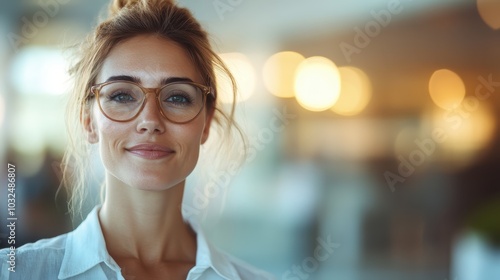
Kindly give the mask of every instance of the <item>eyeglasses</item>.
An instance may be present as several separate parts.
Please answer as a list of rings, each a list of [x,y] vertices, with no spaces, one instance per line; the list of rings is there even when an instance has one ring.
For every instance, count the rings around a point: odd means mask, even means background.
[[[171,122],[178,123],[186,123],[196,118],[203,108],[206,102],[207,95],[212,94],[211,88],[203,85],[192,82],[173,82],[165,85],[159,88],[145,88],[134,82],[128,81],[112,81],[95,85],[91,87],[91,93],[96,96],[100,110],[106,117],[114,121],[121,122],[127,122],[137,117],[144,107],[147,94],[152,93],[156,95],[157,105],[162,115]]]

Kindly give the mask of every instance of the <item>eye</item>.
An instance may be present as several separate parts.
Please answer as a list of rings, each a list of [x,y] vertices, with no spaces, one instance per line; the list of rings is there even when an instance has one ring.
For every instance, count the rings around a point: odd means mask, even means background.
[[[190,101],[186,96],[180,95],[173,95],[166,99],[166,101],[176,103],[189,103]]]
[[[193,102],[193,98],[187,93],[183,91],[175,90],[177,91],[170,92],[169,95],[164,98],[162,101],[175,106],[188,106],[192,104]]]
[[[109,100],[121,103],[129,103],[134,102],[137,100],[132,95],[126,92],[117,91],[119,92],[115,92],[108,97]]]

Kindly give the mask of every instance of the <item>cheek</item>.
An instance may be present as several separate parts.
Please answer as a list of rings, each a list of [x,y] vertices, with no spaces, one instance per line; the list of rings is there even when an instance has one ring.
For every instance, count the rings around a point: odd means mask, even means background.
[[[94,125],[102,142],[106,139],[113,138],[114,135],[121,134],[124,129],[126,127],[125,123],[121,123],[115,122],[110,120],[101,113],[97,105],[94,108]]]
[[[179,126],[177,133],[173,132],[177,135],[176,140],[183,149],[185,158],[192,163],[194,161],[195,163],[198,159],[199,152],[203,134],[204,122],[203,118],[201,120],[191,123],[186,124]]]
[[[99,148],[101,159],[105,165],[112,164],[116,155],[113,154],[120,148],[120,142],[125,136],[128,132],[126,131],[127,127],[126,125],[112,121],[108,119],[99,112],[97,112],[95,119],[95,126],[98,134],[99,140]]]
[[[205,119],[201,118],[195,122],[191,123],[189,129],[187,126],[185,130],[187,135],[186,138],[189,139],[188,141],[190,146],[197,146],[199,147],[202,143],[203,132],[205,123]]]

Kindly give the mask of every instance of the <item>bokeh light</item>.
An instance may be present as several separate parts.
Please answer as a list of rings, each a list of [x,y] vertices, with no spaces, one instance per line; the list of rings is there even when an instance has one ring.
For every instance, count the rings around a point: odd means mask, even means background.
[[[277,97],[286,98],[294,97],[294,80],[296,71],[298,66],[305,58],[299,53],[288,51],[277,53],[270,57],[266,62],[263,68],[263,80],[267,90]]]
[[[494,29],[499,29],[500,27],[500,1],[496,0],[477,0],[477,6],[479,14],[485,23]]]
[[[331,109],[337,114],[347,116],[352,116],[358,114],[365,109],[371,99],[372,91],[370,80],[364,71],[358,68],[346,66],[348,67],[339,67],[339,71],[341,80],[341,86],[340,95],[337,101]]]
[[[458,107],[461,103],[465,96],[466,91],[465,86],[462,80],[459,75],[452,71],[447,69],[441,69],[434,72],[431,77],[429,83],[429,92],[432,99],[435,104],[441,108],[446,110],[450,110]]]
[[[40,47],[25,47],[14,57],[10,74],[15,90],[21,94],[30,95],[36,94],[45,95],[60,95],[68,92],[70,83],[70,77],[68,73],[69,66],[68,61],[63,55],[62,51],[56,48]]]
[[[256,80],[255,70],[251,62],[247,56],[241,53],[225,53],[219,55],[229,69],[234,77],[238,88],[236,99],[237,102],[248,100],[254,92]],[[234,99],[232,93],[232,85],[228,77],[224,76],[220,71],[215,72],[217,75],[219,100],[223,103],[232,103]]]
[[[433,122],[435,128],[444,129],[446,140],[442,143],[442,148],[445,153],[445,157],[451,162],[459,167],[467,164],[482,150],[490,143],[494,136],[495,128],[496,124],[494,115],[491,108],[474,97],[467,97],[460,108],[450,111],[436,110],[433,114]]]
[[[330,60],[328,58],[316,56],[305,59],[299,66],[298,65],[295,83],[295,88],[296,98],[299,104],[306,109],[312,111],[323,111],[328,109],[333,106],[339,97],[341,84],[340,78],[340,74],[336,65]]]

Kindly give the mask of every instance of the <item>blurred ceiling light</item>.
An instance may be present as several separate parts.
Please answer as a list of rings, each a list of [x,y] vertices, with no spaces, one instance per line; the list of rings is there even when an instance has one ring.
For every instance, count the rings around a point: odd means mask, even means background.
[[[220,56],[235,78],[238,89],[236,100],[238,102],[244,101],[250,98],[254,91],[256,80],[255,70],[251,62],[246,55],[239,53],[226,53],[224,54],[220,54]],[[228,77],[226,77],[220,70],[216,71],[217,76],[219,100],[223,103],[233,103],[233,96],[232,85]]]
[[[477,6],[479,14],[485,23],[494,29],[499,29],[500,27],[500,1],[496,0],[477,0]]]
[[[464,98],[466,93],[465,86],[462,80],[459,75],[452,71],[447,69],[441,69],[434,72],[431,77],[429,83],[429,92],[432,99],[435,104],[441,108],[446,110],[450,110],[456,108],[460,105]]]
[[[294,97],[294,81],[296,70],[299,65],[305,58],[299,53],[288,51],[277,53],[270,57],[266,62],[263,68],[263,80],[267,90],[277,97],[286,98]]]
[[[16,91],[22,94],[29,95],[37,94],[46,95],[55,95],[67,93],[69,88],[69,83],[70,77],[68,73],[68,62],[64,57],[61,50],[55,48],[41,47],[25,47],[20,50],[14,58],[10,71],[11,80]]]
[[[337,101],[331,109],[333,111],[338,114],[346,116],[352,116],[360,113],[368,104],[371,98],[372,90],[370,80],[366,73],[359,68],[351,67],[339,67],[341,83],[340,95]]]
[[[333,106],[339,97],[341,84],[339,71],[336,65],[330,60],[328,58],[316,56],[305,59],[304,61],[300,63],[297,69],[295,80],[295,88],[296,98],[299,104],[306,109],[312,111],[323,111],[328,109]]]

